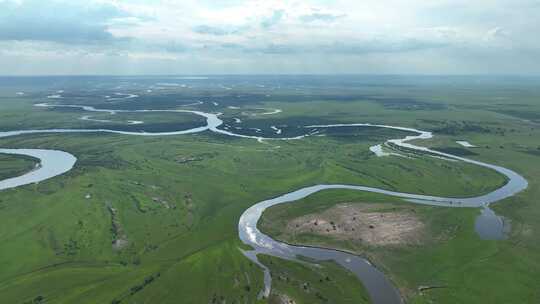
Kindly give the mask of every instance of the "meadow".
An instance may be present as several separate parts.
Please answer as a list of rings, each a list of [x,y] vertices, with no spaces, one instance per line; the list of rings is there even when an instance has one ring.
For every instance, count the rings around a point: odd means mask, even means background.
[[[21,175],[33,169],[39,160],[28,157],[16,156],[12,156],[4,155],[0,154],[0,179],[4,179],[12,177]]]
[[[489,169],[422,156],[405,159],[398,157],[376,157],[368,148],[391,138],[404,137],[404,132],[373,128],[356,128],[344,130],[331,130],[296,141],[268,141],[264,143],[209,133],[164,137],[145,137],[104,134],[46,134],[1,138],[1,148],[36,148],[64,150],[78,157],[75,169],[66,174],[38,184],[0,192],[0,280],[0,303],[261,303],[278,301],[283,295],[300,303],[362,303],[370,301],[360,283],[336,265],[327,262],[319,268],[266,256],[261,258],[275,276],[271,299],[259,298],[264,283],[261,269],[243,256],[236,226],[243,211],[257,202],[305,186],[321,183],[357,184],[414,193],[465,197],[489,192],[505,182],[504,178]],[[100,108],[144,109],[153,108],[198,109],[223,113],[222,118],[231,128],[237,116],[246,135],[250,128],[261,128],[261,135],[278,136],[270,126],[281,126],[284,137],[304,133],[309,124],[364,122],[399,125],[435,131],[435,139],[417,143],[440,149],[462,149],[454,141],[466,139],[480,148],[469,149],[473,158],[507,167],[525,176],[531,182],[527,191],[494,206],[495,211],[511,221],[512,229],[506,241],[481,241],[473,230],[478,209],[453,209],[419,206],[384,196],[343,191],[323,192],[296,203],[271,208],[263,218],[261,228],[281,240],[347,249],[369,258],[391,278],[410,303],[521,303],[539,300],[535,285],[540,279],[540,254],[537,219],[540,208],[535,204],[538,193],[540,135],[534,118],[507,112],[520,104],[524,112],[539,111],[537,86],[493,82],[471,85],[464,81],[452,86],[442,80],[434,83],[421,79],[413,84],[400,80],[362,80],[352,84],[336,79],[286,79],[280,91],[274,87],[283,79],[255,78],[246,84],[233,77],[214,80],[235,87],[225,92],[214,84],[187,83],[190,89],[166,88],[138,98],[104,103],[102,96],[113,94],[114,90],[100,87],[99,94],[86,91],[81,84],[57,81],[31,91],[25,83],[2,88],[0,96],[0,130],[43,128],[129,128],[148,131],[182,129],[201,124],[201,118],[189,114],[143,113],[92,116],[99,119],[114,119],[114,124],[79,120],[82,115],[95,114],[69,109],[34,108],[33,104],[45,101],[50,91],[66,87],[76,92],[54,102],[91,105]],[[401,246],[389,248],[360,247],[323,238],[290,239],[280,233],[280,223],[297,216],[321,211],[342,202],[397,204],[415,210],[430,230],[425,246]],[[24,172],[36,163],[26,159],[0,156],[0,178]],[[134,78],[124,90],[143,96],[147,84],[160,81]],[[258,114],[261,108],[283,110],[271,115],[244,115],[236,107]],[[419,285],[443,285],[447,287],[419,293]],[[13,96],[15,89],[31,92],[22,97]],[[144,125],[125,125],[128,120],[145,121]],[[195,100],[205,101],[201,106],[188,106]],[[253,86],[263,81],[266,87]]]

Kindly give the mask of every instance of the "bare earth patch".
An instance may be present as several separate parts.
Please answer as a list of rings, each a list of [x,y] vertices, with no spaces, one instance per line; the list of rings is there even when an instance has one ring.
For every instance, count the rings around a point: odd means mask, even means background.
[[[416,244],[420,243],[424,229],[424,225],[412,211],[405,209],[395,208],[388,212],[388,205],[383,205],[348,203],[344,203],[328,209],[321,213],[315,214],[310,214],[296,218],[288,222],[286,226],[286,233],[293,235],[302,234],[306,233],[329,237],[340,240],[348,240],[374,246],[399,245],[406,244]],[[386,208],[383,212],[382,208]]]
[[[108,209],[111,215],[111,220],[112,244],[112,248],[115,250],[120,250],[127,246],[129,242],[125,233],[122,227],[118,218],[118,213],[117,209],[112,207],[108,202]]]
[[[272,294],[269,299],[269,303],[274,304],[296,304],[296,301],[295,301],[287,296],[288,295],[280,294]]]

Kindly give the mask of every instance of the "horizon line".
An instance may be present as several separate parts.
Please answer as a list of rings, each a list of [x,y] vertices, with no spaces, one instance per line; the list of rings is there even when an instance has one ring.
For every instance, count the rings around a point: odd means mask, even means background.
[[[315,76],[383,76],[428,77],[528,77],[533,78],[540,77],[540,74],[517,74],[513,73],[505,74],[471,73],[450,73],[446,74],[428,73],[212,73],[202,74],[198,73],[176,74],[161,74],[157,73],[139,74],[99,74],[94,74],[0,74],[0,77],[4,78],[11,77],[143,77],[147,76],[156,77],[160,76],[169,77],[198,77],[233,76]]]

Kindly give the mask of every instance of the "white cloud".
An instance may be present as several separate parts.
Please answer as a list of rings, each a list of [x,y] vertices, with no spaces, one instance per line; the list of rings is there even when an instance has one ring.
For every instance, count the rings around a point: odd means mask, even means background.
[[[540,28],[540,5],[534,0],[481,0],[473,2],[462,0],[363,0],[293,0],[289,1],[269,0],[228,0],[219,2],[207,0],[159,1],[142,0],[122,1],[108,0],[78,1],[54,0],[45,2],[36,0],[0,0],[0,18],[0,39],[4,40],[0,68],[9,60],[26,60],[39,57],[44,63],[35,67],[50,70],[46,61],[66,54],[71,58],[94,55],[96,73],[113,73],[107,68],[114,59],[129,66],[135,59],[139,66],[148,67],[151,62],[198,62],[200,70],[220,72],[225,68],[256,73],[287,67],[322,72],[356,71],[385,72],[392,68],[397,72],[423,73],[470,72],[492,71],[500,66],[500,73],[520,71],[501,61],[513,57],[516,64],[527,62],[524,72],[540,71],[540,63],[530,65],[532,58],[540,54],[540,42],[535,29]],[[38,26],[47,31],[35,31]],[[2,69],[8,73],[19,71]]]

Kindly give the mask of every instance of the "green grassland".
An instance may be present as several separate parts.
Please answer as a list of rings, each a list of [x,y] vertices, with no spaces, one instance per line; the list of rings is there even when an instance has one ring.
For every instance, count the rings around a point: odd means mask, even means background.
[[[340,145],[324,138],[294,142],[280,142],[280,149],[254,141],[233,139],[211,135],[148,138],[104,135],[83,136],[77,135],[48,135],[4,139],[3,146],[63,149],[78,156],[79,162],[75,169],[62,177],[2,194],[1,239],[11,245],[0,253],[2,268],[0,291],[12,302],[42,295],[48,299],[56,299],[61,295],[70,301],[84,301],[86,292],[110,298],[120,297],[149,276],[161,273],[156,285],[128,297],[136,299],[163,293],[171,300],[189,290],[202,290],[193,296],[202,297],[216,293],[228,299],[237,299],[241,295],[254,299],[261,287],[261,272],[247,261],[238,249],[236,224],[241,213],[253,203],[299,187],[322,182],[350,182],[389,188],[399,187],[395,178],[384,179],[379,160],[365,152],[372,141]],[[450,168],[440,160],[417,159],[418,166],[389,165],[386,170],[399,174],[407,180],[423,180],[439,193],[467,194],[462,190],[466,184],[446,188],[432,181],[433,175],[421,176],[421,168],[436,167],[431,173],[458,180],[463,173],[473,180],[476,174],[489,174],[463,168]],[[118,210],[117,216],[129,243],[122,250],[114,250],[111,245],[113,239],[112,222],[109,205]],[[222,288],[223,281],[234,282],[234,276],[244,271],[248,269],[252,286],[249,293],[240,288]],[[89,275],[96,272],[91,281],[110,280],[118,283],[84,285],[84,278],[75,279],[80,272],[71,273],[74,266]],[[223,269],[220,274],[226,276],[229,271],[230,280],[218,279],[213,286],[204,275],[220,265]],[[477,184],[477,192],[501,183],[499,176],[493,175],[494,184],[487,182]],[[401,186],[409,191],[429,191],[415,182]],[[346,168],[342,165],[363,154],[366,160]],[[202,268],[198,277],[194,275],[192,262]],[[21,292],[35,289],[35,295]],[[181,286],[173,287],[175,282],[182,282]],[[77,281],[84,286],[73,286]]]
[[[257,298],[263,284],[262,271],[243,256],[236,225],[242,212],[256,202],[306,186],[321,183],[358,184],[405,192],[464,197],[488,192],[504,183],[503,177],[489,170],[427,157],[404,159],[397,157],[377,158],[367,148],[390,138],[403,137],[403,132],[364,128],[344,132],[330,131],[301,140],[261,143],[209,133],[166,137],[144,137],[103,134],[61,134],[22,136],[1,139],[2,148],[44,148],[65,150],[79,157],[76,167],[65,175],[37,184],[0,192],[0,240],[4,244],[0,253],[0,302],[19,303],[42,301],[49,303],[227,303],[268,302]],[[414,205],[387,197],[343,191],[324,192],[297,203],[277,207],[265,214],[265,220],[281,210],[283,217],[310,213],[343,201],[396,203],[416,210],[428,224],[434,236],[443,231],[453,231],[447,242],[432,241],[423,247],[375,248],[349,248],[344,244],[330,244],[365,254],[387,273],[412,303],[525,303],[539,300],[535,285],[540,280],[540,254],[537,219],[540,211],[535,199],[539,194],[539,131],[534,122],[524,122],[518,117],[492,110],[497,107],[481,88],[465,91],[436,87],[428,90],[385,88],[384,94],[424,100],[402,104],[359,96],[341,101],[342,96],[357,96],[352,91],[340,90],[339,96],[290,91],[250,101],[235,97],[234,106],[257,108],[278,108],[284,111],[276,115],[242,116],[245,126],[258,127],[268,132],[271,125],[287,125],[289,134],[302,132],[295,126],[322,123],[370,122],[392,124],[437,131],[435,140],[418,144],[441,148],[459,148],[454,141],[464,139],[479,146],[470,157],[505,166],[523,174],[531,182],[528,190],[495,206],[496,211],[513,221],[510,239],[502,241],[481,241],[474,232],[474,219],[480,210],[439,208]],[[306,293],[300,282],[307,282],[332,303],[365,302],[367,297],[359,282],[333,264],[327,264],[321,269],[268,257],[260,257],[273,273],[286,273],[295,284],[274,280],[274,292],[285,294],[299,303],[317,303],[317,293]],[[96,113],[36,108],[31,104],[42,101],[29,96],[24,98],[0,97],[0,126],[1,130],[105,126],[99,123],[78,120],[79,116]],[[118,114],[114,121],[139,120],[160,125],[155,131],[200,123],[194,115]],[[529,104],[534,111],[534,90],[527,87],[518,103]],[[416,287],[431,284],[446,284],[450,287],[417,294]],[[222,111],[225,122],[240,114],[223,106],[212,111]],[[151,108],[144,100],[135,105],[139,108]],[[210,90],[202,90],[214,99],[219,95]],[[119,247],[112,246],[117,240],[128,240]],[[155,105],[164,109],[169,100]],[[2,166],[0,177],[9,175]],[[112,118],[101,114],[96,119]]]
[[[15,100],[8,98],[0,98],[2,105],[2,110],[0,113],[0,131],[7,131],[17,129],[43,129],[62,128],[85,129],[108,129],[130,131],[139,131],[156,132],[188,129],[204,125],[204,118],[190,113],[157,113],[153,112],[139,113],[119,113],[112,115],[108,113],[90,112],[75,108],[49,108],[35,107],[36,100],[29,98],[20,98]],[[109,121],[111,122],[101,122],[79,119],[84,116],[89,116],[90,119]],[[143,121],[143,124],[136,124],[130,125],[128,121]],[[180,107],[177,109],[189,109]]]
[[[494,204],[494,210],[511,221],[512,229],[508,240],[496,241],[480,240],[474,231],[474,220],[480,211],[473,209],[457,209],[417,206],[395,199],[373,194],[360,194],[348,191],[330,191],[317,194],[296,203],[272,207],[264,215],[259,228],[278,239],[297,244],[307,244],[345,249],[367,257],[387,273],[397,285],[410,303],[533,303],[539,300],[539,295],[533,285],[540,280],[540,252],[538,236],[533,233],[540,228],[537,219],[539,211],[536,198],[539,194],[538,182],[539,178],[538,155],[534,152],[540,135],[536,128],[530,129],[523,128],[523,132],[516,132],[509,136],[478,134],[467,132],[466,138],[481,147],[473,149],[475,158],[509,167],[523,174],[530,182],[529,188],[516,196]],[[355,202],[362,204],[377,202],[402,205],[416,212],[429,227],[430,235],[422,246],[412,245],[377,247],[362,246],[349,242],[337,241],[329,237],[306,234],[293,236],[281,234],[286,220],[306,214],[321,212],[340,202]],[[417,142],[436,148],[458,147],[453,141],[461,137],[451,136],[439,136],[428,142]],[[422,292],[417,291],[419,286],[445,286]]]
[[[36,163],[37,165],[38,160],[30,157],[7,155],[0,154],[0,180],[21,175],[35,168]]]
[[[335,263],[325,262],[319,264],[303,263],[294,262],[262,255],[258,259],[269,267],[273,280],[272,293],[269,299],[269,303],[283,303],[281,302],[272,302],[280,295],[286,295],[297,303],[369,303],[365,290],[358,283],[356,277]]]

